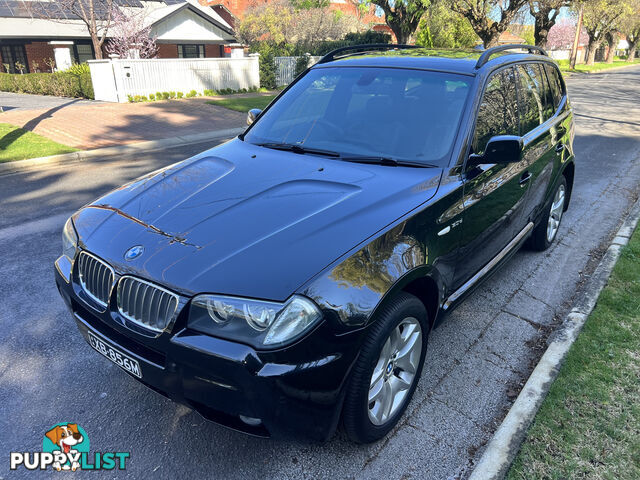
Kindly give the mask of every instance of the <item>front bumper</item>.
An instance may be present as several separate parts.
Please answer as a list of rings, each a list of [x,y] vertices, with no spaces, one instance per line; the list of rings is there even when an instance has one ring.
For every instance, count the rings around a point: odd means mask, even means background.
[[[73,277],[68,283],[56,267],[55,274],[58,290],[72,312],[80,331],[88,342],[88,331],[138,361],[142,372],[142,379],[132,376],[155,391],[177,402],[191,407],[207,419],[242,432],[265,437],[300,438],[325,441],[333,434],[338,423],[350,370],[357,356],[361,333],[336,336],[325,322],[321,324],[311,333],[293,345],[277,351],[258,351],[246,345],[209,336],[186,328],[186,307],[179,316],[171,332],[156,338],[144,337],[112,320],[113,308],[102,314],[87,306],[77,295],[78,286]],[[251,425],[241,420],[241,416],[260,420],[260,425]]]

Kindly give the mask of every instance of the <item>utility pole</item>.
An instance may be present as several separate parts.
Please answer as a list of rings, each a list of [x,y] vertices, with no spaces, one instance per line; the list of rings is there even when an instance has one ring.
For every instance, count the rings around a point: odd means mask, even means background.
[[[570,58],[570,68],[574,69],[577,62],[578,49],[579,45],[579,41],[583,20],[583,6],[581,5],[577,22],[576,31]]]

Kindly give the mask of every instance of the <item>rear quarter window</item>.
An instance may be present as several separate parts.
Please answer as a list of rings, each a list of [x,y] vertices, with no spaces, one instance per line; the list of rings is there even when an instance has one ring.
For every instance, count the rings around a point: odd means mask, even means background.
[[[521,129],[521,135],[524,135],[543,123],[552,116],[555,109],[553,105],[553,101],[550,90],[546,81],[546,76],[542,69],[542,65],[534,63],[517,66],[519,82],[519,91],[522,109],[520,117]]]
[[[557,109],[564,94],[562,83],[560,77],[558,70],[554,67],[550,65],[543,65],[546,72],[552,95],[554,105],[554,109]]]

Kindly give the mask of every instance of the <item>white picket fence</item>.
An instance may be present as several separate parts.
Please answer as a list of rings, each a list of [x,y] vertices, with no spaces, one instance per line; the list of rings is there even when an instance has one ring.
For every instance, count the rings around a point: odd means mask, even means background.
[[[282,57],[274,57],[274,61],[276,69],[276,82],[277,86],[289,85],[295,78],[295,74],[296,64],[299,57],[287,56]],[[322,57],[318,56],[309,56],[309,66],[310,66],[318,62]]]
[[[124,103],[128,101],[128,96],[143,95],[147,96],[152,93],[173,91],[187,93],[194,90],[201,94],[205,89],[217,90],[228,89],[239,90],[260,87],[258,56],[251,56],[241,58],[158,59],[117,59],[88,61],[92,79],[96,100]]]

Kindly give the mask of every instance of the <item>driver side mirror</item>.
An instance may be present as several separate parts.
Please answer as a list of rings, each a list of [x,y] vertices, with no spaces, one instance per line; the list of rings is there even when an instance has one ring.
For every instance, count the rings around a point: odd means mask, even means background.
[[[262,110],[260,109],[255,108],[248,111],[246,123],[249,127],[255,121],[262,112]]]
[[[483,164],[502,164],[515,163],[520,161],[521,155],[523,148],[523,141],[521,137],[509,135],[494,136],[487,143],[484,154],[471,154],[468,162],[468,166],[473,166]]]

